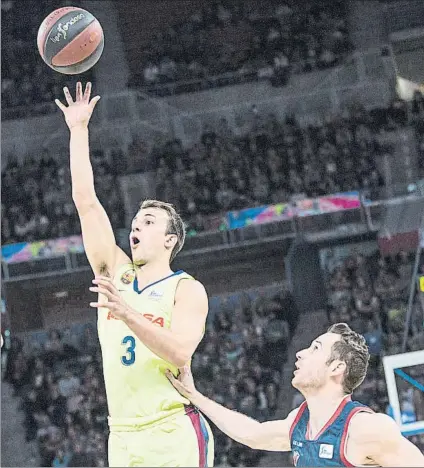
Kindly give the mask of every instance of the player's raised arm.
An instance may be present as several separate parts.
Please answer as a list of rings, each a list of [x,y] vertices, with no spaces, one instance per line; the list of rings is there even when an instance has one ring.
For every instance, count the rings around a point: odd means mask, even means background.
[[[385,414],[372,414],[360,413],[353,418],[349,435],[357,446],[361,447],[361,450],[364,462],[373,463],[383,467],[424,467],[424,456],[419,449],[402,435],[399,428],[394,420]]]
[[[84,95],[80,81],[76,87],[76,96],[74,101],[68,89],[64,87],[64,94],[68,107],[56,99],[55,102],[62,111],[70,131],[70,162],[72,185],[72,196],[78,212],[81,224],[83,240],[86,253],[91,266],[95,274],[105,274],[111,276],[116,264],[129,261],[124,252],[116,246],[116,242],[110,221],[95,192],[93,172],[89,155],[89,139],[88,124],[94,109],[101,96],[96,96],[90,100],[91,90],[91,83],[87,83]]]
[[[290,429],[298,410],[296,409],[291,412],[286,419],[261,423],[247,416],[227,408],[207,398],[196,390],[190,369],[186,366],[180,370],[180,374],[177,380],[169,370],[166,375],[176,389],[202,411],[206,415],[207,415],[218,428],[231,438],[242,444],[254,449],[272,451],[290,451]]]

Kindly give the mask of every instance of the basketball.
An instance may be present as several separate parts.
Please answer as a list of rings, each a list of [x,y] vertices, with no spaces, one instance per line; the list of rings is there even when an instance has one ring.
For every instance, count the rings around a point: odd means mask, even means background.
[[[54,11],[45,18],[39,28],[37,38],[37,45],[40,54],[45,63],[56,71],[64,74],[71,75],[79,74],[88,70],[96,64],[102,54],[104,46],[104,37],[102,27],[96,18],[89,12],[80,8],[74,7],[63,7]]]

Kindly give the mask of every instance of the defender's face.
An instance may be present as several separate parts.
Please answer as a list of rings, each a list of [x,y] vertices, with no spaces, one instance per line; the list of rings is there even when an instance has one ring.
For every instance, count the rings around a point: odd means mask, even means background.
[[[297,390],[316,389],[323,387],[329,380],[332,375],[332,366],[327,364],[330,357],[333,344],[339,340],[339,335],[332,333],[327,333],[322,335],[312,342],[309,348],[303,349],[296,354],[297,359],[295,365],[294,376],[292,380],[292,384]]]
[[[171,235],[166,235],[168,224],[168,214],[163,210],[156,208],[147,208],[139,211],[132,221],[131,232],[129,238],[133,262],[143,264],[163,255],[169,246]]]

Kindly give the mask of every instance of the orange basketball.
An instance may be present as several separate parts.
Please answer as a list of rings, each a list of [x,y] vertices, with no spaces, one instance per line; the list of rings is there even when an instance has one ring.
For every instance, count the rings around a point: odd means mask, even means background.
[[[37,40],[38,49],[41,56],[45,63],[55,70],[61,73],[71,75],[82,73],[86,71],[96,64],[102,54],[104,46],[104,37],[102,27],[96,18],[90,13],[80,8],[74,7],[63,7],[54,11],[44,19],[38,31]]]

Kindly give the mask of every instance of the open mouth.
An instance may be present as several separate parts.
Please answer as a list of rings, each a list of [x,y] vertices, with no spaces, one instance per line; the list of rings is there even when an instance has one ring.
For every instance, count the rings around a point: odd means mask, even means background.
[[[140,243],[140,240],[136,237],[132,237],[131,240],[131,247],[134,248]]]

